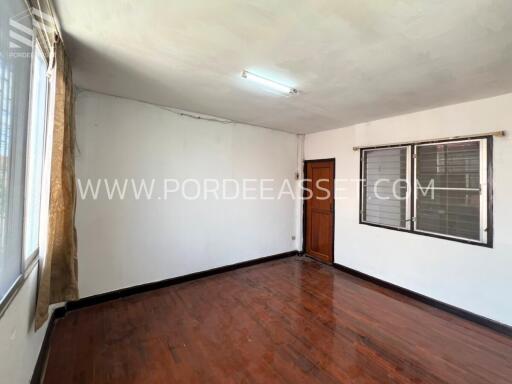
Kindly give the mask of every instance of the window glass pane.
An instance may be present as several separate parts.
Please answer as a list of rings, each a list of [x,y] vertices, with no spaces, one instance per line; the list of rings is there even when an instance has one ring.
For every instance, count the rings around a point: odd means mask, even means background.
[[[28,148],[28,162],[26,182],[26,205],[25,214],[26,218],[25,237],[25,258],[31,257],[38,248],[39,238],[41,200],[42,173],[43,169],[44,143],[46,122],[47,70],[47,66],[42,54],[39,49],[35,49],[34,68],[32,83],[32,91]]]
[[[364,170],[363,206],[362,219],[365,222],[383,225],[403,228],[407,228],[407,197],[408,193],[407,182],[407,148],[389,148],[391,149],[368,150],[363,152]]]
[[[420,193],[418,194],[417,207],[417,229],[425,231],[476,240],[480,240],[480,192],[476,191],[446,190],[430,190],[426,196]]]
[[[32,36],[30,32],[32,28],[31,19],[23,0],[1,0],[0,5],[0,298],[6,294],[21,272],[21,250],[23,218],[24,175],[25,169],[25,152],[30,76],[31,62],[30,57]]]
[[[467,142],[417,146],[417,179],[421,186],[426,187],[431,182],[438,188],[480,188],[480,146],[478,141]]]
[[[416,229],[446,235],[454,236],[474,240],[480,240],[481,233],[480,222],[481,203],[480,180],[480,141],[469,141],[467,142],[418,146],[416,150],[417,156],[417,185]]]

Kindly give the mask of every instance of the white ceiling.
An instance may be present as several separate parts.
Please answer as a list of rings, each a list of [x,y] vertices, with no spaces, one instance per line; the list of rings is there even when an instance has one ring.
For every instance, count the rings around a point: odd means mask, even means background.
[[[78,87],[296,133],[307,133],[458,102],[512,92],[512,0],[506,0],[181,0],[116,0],[53,0],[64,31],[64,39],[73,63],[75,81]],[[243,68],[299,89],[300,94],[292,96],[275,95],[239,77]]]

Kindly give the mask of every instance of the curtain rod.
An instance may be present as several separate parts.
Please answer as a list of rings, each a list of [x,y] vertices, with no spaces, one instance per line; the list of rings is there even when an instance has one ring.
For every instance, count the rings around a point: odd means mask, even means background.
[[[414,144],[435,142],[462,139],[460,140],[487,136],[502,137],[506,135],[504,130],[496,131],[472,135],[468,135],[454,136],[434,139],[422,140],[411,141],[405,142],[399,142],[383,144],[375,145],[357,146],[353,147],[353,151],[357,151],[361,149],[373,148],[382,147],[387,147],[403,145],[409,145]]]

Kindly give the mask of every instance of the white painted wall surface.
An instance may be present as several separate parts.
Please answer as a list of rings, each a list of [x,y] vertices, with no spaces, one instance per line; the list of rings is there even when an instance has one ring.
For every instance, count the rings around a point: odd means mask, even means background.
[[[494,139],[494,248],[492,249],[358,224],[359,190],[357,183],[340,182],[339,187],[348,189],[340,192],[346,199],[337,199],[335,217],[335,262],[444,302],[507,324],[512,325],[512,233],[512,93],[507,95],[439,108],[307,135],[305,142],[305,159],[336,157],[336,179],[357,179],[359,175],[359,153],[352,150],[353,146],[376,145],[395,142],[442,138],[454,135],[469,135],[498,130],[507,130],[508,137]]]
[[[169,278],[297,249],[297,244],[292,238],[296,231],[295,224],[296,205],[290,197],[280,200],[209,200],[188,201],[178,196],[163,200],[109,199],[100,193],[98,200],[78,198],[76,223],[78,235],[79,285],[81,297]],[[130,100],[82,91],[77,98],[77,140],[79,149],[76,160],[76,176],[85,184],[86,179],[156,179],[155,190],[159,190],[160,180],[167,178],[217,178],[257,178],[290,179],[293,184],[297,167],[297,135],[241,124],[225,124],[182,117],[163,108]]]
[[[35,312],[35,308],[37,287],[37,266],[32,271],[23,285],[12,301],[0,320],[0,383],[11,384],[26,384],[30,382],[46,330],[48,322],[35,333],[33,320]]]

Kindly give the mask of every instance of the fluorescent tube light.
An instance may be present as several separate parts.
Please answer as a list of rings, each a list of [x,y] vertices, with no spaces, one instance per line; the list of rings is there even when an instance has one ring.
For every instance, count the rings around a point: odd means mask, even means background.
[[[294,94],[298,93],[297,89],[284,85],[254,74],[245,70],[242,73],[242,77],[271,89],[288,94]]]

